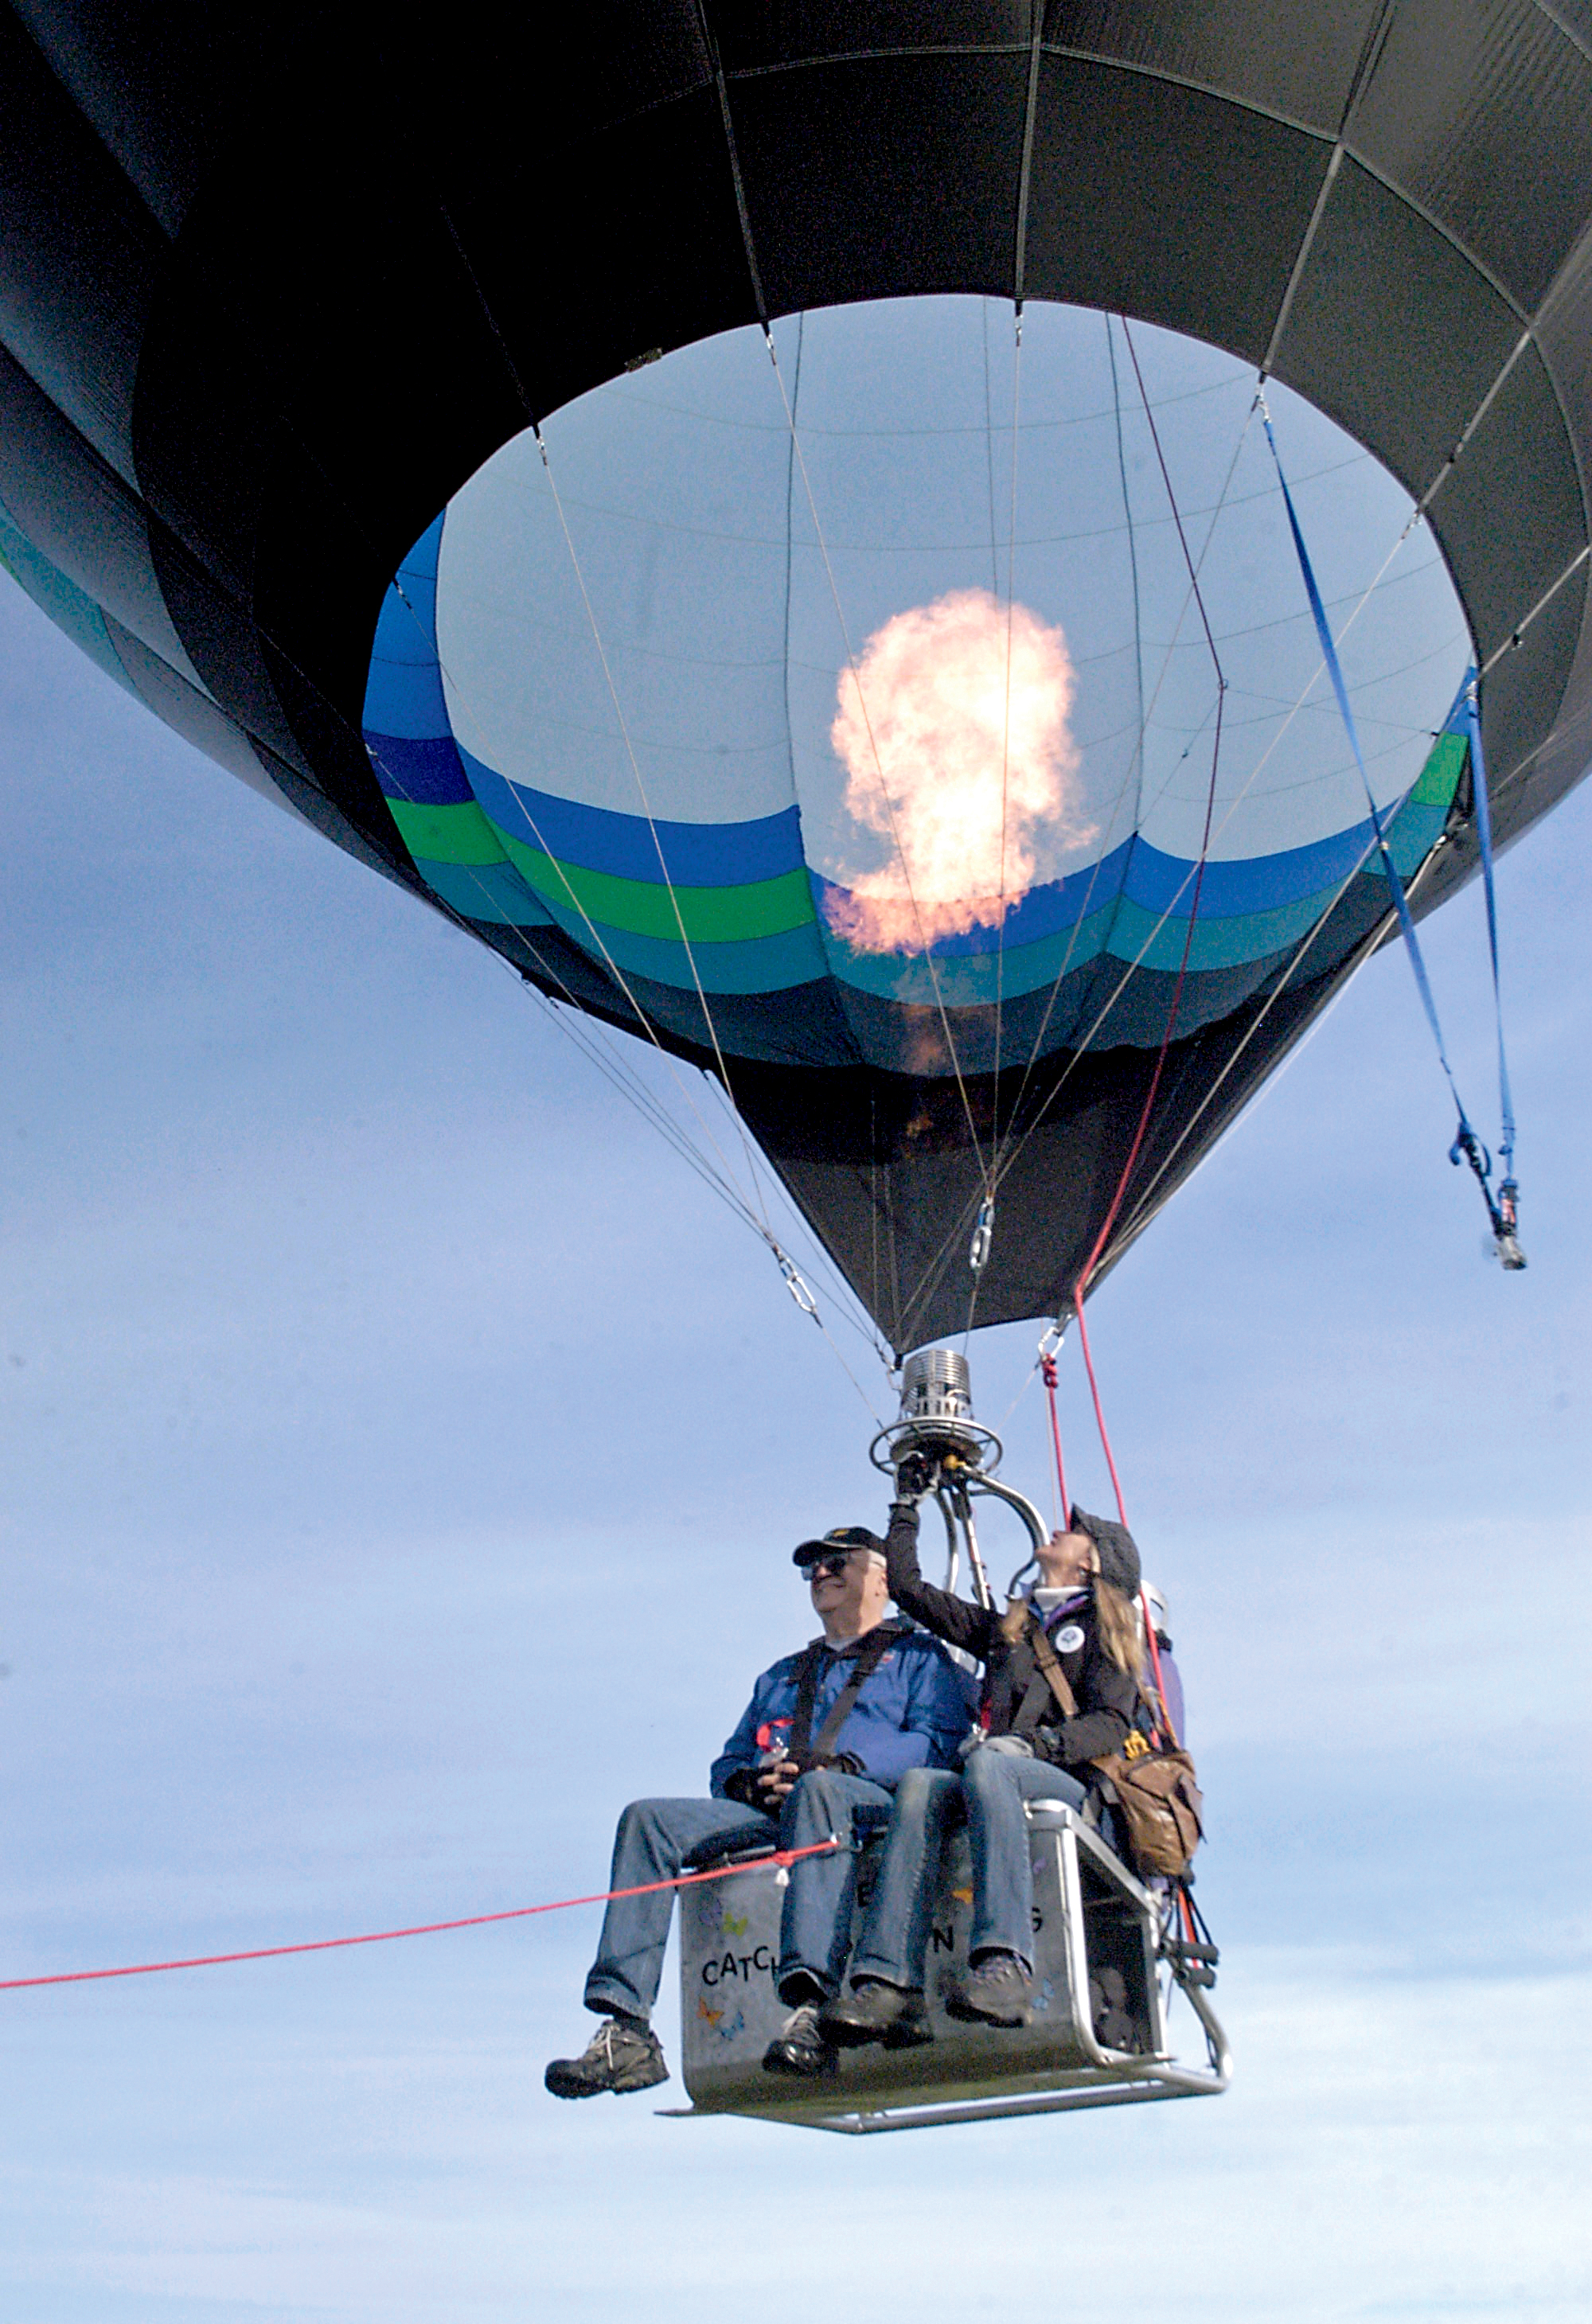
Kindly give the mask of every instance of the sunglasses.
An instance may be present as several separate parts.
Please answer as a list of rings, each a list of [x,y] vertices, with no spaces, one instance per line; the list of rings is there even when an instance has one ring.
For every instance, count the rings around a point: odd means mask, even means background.
[[[849,1551],[838,1551],[808,1561],[804,1570],[810,1583],[822,1578],[840,1578],[846,1573],[850,1558],[856,1553]]]

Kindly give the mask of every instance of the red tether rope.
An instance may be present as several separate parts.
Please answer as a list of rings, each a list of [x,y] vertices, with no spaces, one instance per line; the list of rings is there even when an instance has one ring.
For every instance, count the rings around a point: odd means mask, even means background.
[[[1044,1353],[1041,1358],[1041,1371],[1048,1397],[1049,1415],[1059,1495],[1061,1527],[1064,1531],[1069,1524],[1071,1506],[1067,1489],[1057,1404],[1058,1370],[1054,1354]]]
[[[1082,1294],[1085,1277],[1081,1277],[1075,1295],[1080,1339],[1101,1441],[1111,1478],[1121,1522],[1125,1527],[1127,1523],[1125,1499],[1111,1445],[1102,1402],[1088,1343]],[[1168,1704],[1154,1618],[1146,1590],[1141,1584],[1140,1594],[1141,1609],[1154,1675],[1156,1692],[1167,1735],[1175,1747],[1179,1739]]]
[[[1146,1591],[1141,1586],[1141,1605],[1155,1680],[1157,1694],[1168,1738],[1174,1747],[1180,1746],[1180,1739],[1170,1714],[1154,1618]]]
[[[798,1849],[773,1851],[756,1858],[636,1886],[438,1923],[348,1936],[205,1956],[0,1981],[0,1991],[115,1978],[274,1958],[380,1942],[484,1925],[718,1880],[735,1873],[786,1868],[803,1858],[833,1851],[841,1843],[831,1838]]]

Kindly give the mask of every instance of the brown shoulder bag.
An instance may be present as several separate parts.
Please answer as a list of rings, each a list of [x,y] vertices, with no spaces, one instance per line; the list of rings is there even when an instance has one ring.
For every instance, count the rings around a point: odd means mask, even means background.
[[[1153,1744],[1134,1729],[1123,1752],[1103,1755],[1090,1763],[1104,1780],[1103,1789],[1125,1824],[1128,1851],[1138,1871],[1177,1877],[1188,1871],[1202,1835],[1202,1801],[1192,1758],[1180,1746]],[[1066,1719],[1078,1716],[1077,1701],[1043,1628],[1030,1613],[1029,1640],[1036,1663]]]

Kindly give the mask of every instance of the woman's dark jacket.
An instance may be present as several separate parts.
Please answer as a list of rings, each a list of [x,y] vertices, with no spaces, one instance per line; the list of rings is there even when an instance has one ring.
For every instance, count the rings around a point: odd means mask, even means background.
[[[1078,1704],[1078,1716],[1066,1720],[1038,1665],[1027,1631],[1010,1643],[1003,1634],[1001,1616],[936,1587],[922,1579],[917,1554],[918,1511],[911,1503],[893,1504],[886,1547],[890,1593],[900,1609],[946,1642],[978,1659],[985,1666],[983,1702],[989,1736],[1014,1733],[1029,1740],[1035,1757],[1060,1766],[1080,1769],[1097,1757],[1121,1750],[1133,1722],[1139,1692],[1136,1683],[1110,1660],[1100,1645],[1092,1601],[1088,1600],[1064,1618],[1084,1632],[1079,1646],[1056,1655]]]

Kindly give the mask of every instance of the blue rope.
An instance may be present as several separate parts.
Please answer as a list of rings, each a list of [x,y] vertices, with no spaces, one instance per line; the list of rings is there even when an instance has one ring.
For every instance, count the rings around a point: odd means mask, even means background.
[[[1450,1064],[1430,981],[1406,894],[1387,845],[1383,818],[1373,792],[1338,655],[1281,458],[1263,388],[1258,403],[1282,496],[1317,635],[1365,794],[1374,839],[1438,1056],[1456,1107],[1458,1126],[1449,1154],[1451,1163],[1467,1162],[1478,1182],[1501,1259],[1512,1270],[1526,1263],[1515,1239],[1517,1187],[1513,1174],[1514,1125],[1504,1042],[1490,825],[1475,671],[1468,672],[1465,692],[1467,733],[1471,753],[1477,828],[1486,899],[1498,1036],[1503,1137],[1500,1152],[1505,1175],[1495,1197],[1491,1182],[1493,1160],[1468,1120]]]
[[[1450,1086],[1462,1131],[1470,1128],[1448,1056],[1438,1012],[1406,895],[1387,846],[1382,816],[1372,789],[1337,652],[1278,450],[1270,416],[1263,395],[1260,410],[1267,440],[1271,448],[1316,630],[1365,794],[1375,841],[1440,1064]]]
[[[1501,990],[1493,844],[1488,786],[1482,738],[1476,673],[1470,670],[1463,692],[1464,712],[1471,760],[1476,829],[1485,891],[1496,1027],[1502,1132],[1499,1152],[1506,1183],[1513,1179],[1513,1155],[1516,1130],[1508,1071]]]

